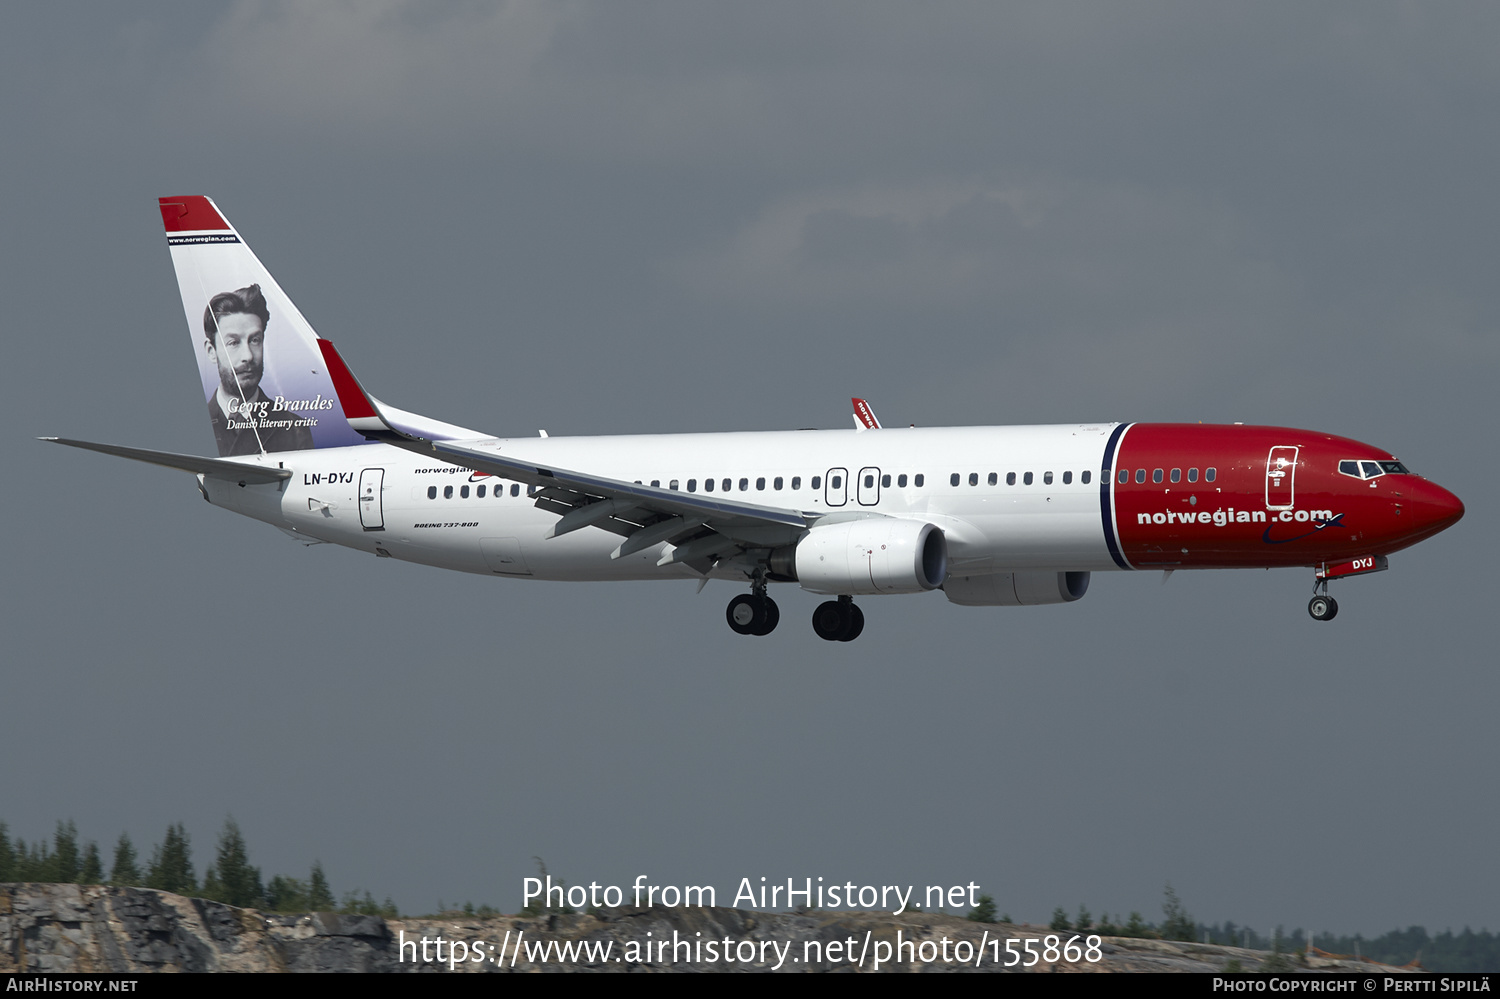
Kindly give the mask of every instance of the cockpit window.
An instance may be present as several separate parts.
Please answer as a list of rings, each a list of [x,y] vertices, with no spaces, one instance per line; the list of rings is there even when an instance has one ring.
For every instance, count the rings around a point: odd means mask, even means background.
[[[1364,479],[1373,479],[1386,474],[1410,474],[1409,470],[1401,462],[1393,460],[1379,461],[1368,461],[1340,460],[1338,467],[1340,473]]]

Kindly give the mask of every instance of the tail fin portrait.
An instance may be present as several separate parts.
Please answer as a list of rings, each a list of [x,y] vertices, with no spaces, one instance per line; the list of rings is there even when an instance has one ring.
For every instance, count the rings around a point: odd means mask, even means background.
[[[223,457],[359,445],[366,442],[346,421],[313,329],[209,198],[200,195],[158,199],[218,452]]]

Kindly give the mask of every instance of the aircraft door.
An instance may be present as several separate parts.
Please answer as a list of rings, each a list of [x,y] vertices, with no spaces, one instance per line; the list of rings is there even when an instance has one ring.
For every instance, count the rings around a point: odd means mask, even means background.
[[[1278,446],[1270,449],[1266,472],[1266,505],[1268,509],[1275,510],[1291,509],[1294,505],[1294,479],[1299,447],[1293,446]]]
[[[833,468],[828,470],[825,479],[825,502],[830,507],[843,507],[847,502],[848,474],[846,468]]]
[[[368,468],[361,471],[359,489],[359,508],[362,527],[367,531],[383,530],[383,468]]]
[[[856,488],[857,501],[861,505],[870,506],[878,503],[880,488],[880,469],[876,467],[865,467],[860,470]]]

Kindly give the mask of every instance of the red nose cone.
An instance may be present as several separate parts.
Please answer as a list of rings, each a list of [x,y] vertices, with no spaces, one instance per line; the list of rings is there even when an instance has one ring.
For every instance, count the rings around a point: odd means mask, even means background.
[[[1465,511],[1462,501],[1452,493],[1437,484],[1424,480],[1419,480],[1404,505],[1413,518],[1414,523],[1427,535],[1435,534],[1451,526],[1461,519]]]

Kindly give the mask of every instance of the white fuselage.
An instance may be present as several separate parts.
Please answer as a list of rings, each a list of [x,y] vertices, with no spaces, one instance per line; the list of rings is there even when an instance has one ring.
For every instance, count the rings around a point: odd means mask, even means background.
[[[499,440],[499,447],[508,457],[712,496],[728,493],[737,501],[823,517],[832,514],[918,518],[945,532],[952,567],[978,573],[1035,569],[1077,571],[1114,569],[1100,515],[1099,467],[1113,424],[1089,425],[766,432]],[[546,539],[559,514],[537,508],[525,486],[383,444],[273,454],[243,461],[293,470],[283,484],[239,486],[214,477],[201,480],[209,501],[309,538],[420,563],[469,572],[560,580],[698,578],[687,565],[658,566],[665,544],[611,560],[622,536],[593,527]]]

